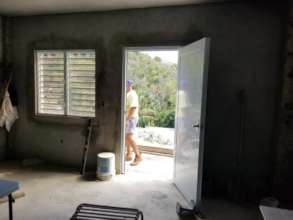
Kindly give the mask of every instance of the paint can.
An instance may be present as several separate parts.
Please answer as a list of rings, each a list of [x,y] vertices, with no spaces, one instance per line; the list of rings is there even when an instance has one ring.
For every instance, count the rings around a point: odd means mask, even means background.
[[[97,155],[97,170],[96,174],[98,179],[103,181],[110,180],[115,174],[115,154],[110,152],[102,152]]]

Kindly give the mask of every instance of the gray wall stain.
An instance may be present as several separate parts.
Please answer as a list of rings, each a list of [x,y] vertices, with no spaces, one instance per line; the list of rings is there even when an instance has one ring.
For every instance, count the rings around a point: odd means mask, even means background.
[[[278,5],[264,6],[257,6],[246,3],[223,3],[194,6],[160,8],[62,15],[19,17],[11,18],[12,40],[12,58],[15,64],[16,73],[15,82],[19,96],[19,109],[20,117],[13,130],[15,137],[13,142],[18,158],[39,157],[51,162],[71,166],[79,166],[85,138],[83,134],[86,123],[84,119],[76,120],[36,119],[33,115],[34,94],[33,71],[33,50],[39,48],[45,49],[68,48],[92,48],[97,50],[97,113],[94,143],[90,151],[89,165],[93,167],[96,162],[96,153],[105,150],[119,152],[120,136],[121,87],[122,73],[122,48],[129,46],[156,46],[185,45],[206,36],[211,37],[211,45],[206,128],[206,144],[204,164],[204,174],[207,181],[223,190],[235,172],[233,166],[238,145],[239,135],[239,103],[237,97],[238,91],[244,88],[247,92],[247,126],[243,156],[242,172],[246,187],[253,191],[259,190],[263,192],[268,189],[267,182],[270,172],[271,140],[277,90],[280,79],[279,69],[282,40],[283,21],[283,12]]]

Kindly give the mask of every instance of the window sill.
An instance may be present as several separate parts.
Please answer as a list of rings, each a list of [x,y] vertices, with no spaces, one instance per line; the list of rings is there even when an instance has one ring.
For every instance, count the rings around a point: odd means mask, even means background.
[[[88,120],[92,119],[96,119],[92,117],[86,117],[72,116],[56,115],[52,115],[40,114],[36,115],[34,114],[32,119],[38,122],[50,123],[68,125],[83,125],[88,123]]]

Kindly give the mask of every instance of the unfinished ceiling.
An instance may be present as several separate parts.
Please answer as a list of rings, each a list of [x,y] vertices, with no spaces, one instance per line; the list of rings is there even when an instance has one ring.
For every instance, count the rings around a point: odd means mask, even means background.
[[[155,7],[166,6],[181,5],[202,3],[217,2],[224,1],[222,0],[105,0],[42,0],[2,0],[0,6],[0,14],[3,15],[15,16],[26,15],[49,14],[64,13],[80,12],[99,11],[135,8],[140,8]]]

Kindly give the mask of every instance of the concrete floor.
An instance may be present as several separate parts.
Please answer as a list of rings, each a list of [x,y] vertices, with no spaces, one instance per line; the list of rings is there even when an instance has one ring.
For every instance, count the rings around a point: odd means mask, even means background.
[[[148,179],[155,180],[163,182],[169,182],[171,185],[173,180],[174,172],[174,157],[162,156],[161,156],[150,154],[143,153],[143,161],[138,165],[140,166],[130,166],[131,162],[126,162],[125,167],[125,174],[130,178],[138,178],[138,176],[142,179]]]
[[[22,167],[18,162],[0,162],[0,178],[16,180],[20,181],[21,185],[21,190],[26,193],[26,197],[17,200],[14,206],[14,210],[15,220],[64,220],[69,219],[77,206],[81,203],[90,203],[126,207],[132,207],[137,208],[143,211],[146,220],[177,220],[179,219],[176,213],[176,202],[184,203],[183,199],[172,184],[172,168],[165,172],[158,163],[168,166],[173,163],[172,158],[160,157],[145,155],[143,163],[137,167],[129,167],[129,163],[125,166],[128,171],[125,175],[120,175],[108,182],[101,182],[90,180],[81,179],[77,170],[49,165],[36,166],[32,167]],[[208,199],[203,200],[203,210],[209,219],[218,220],[257,220],[261,219],[260,214],[257,207],[253,208],[242,207],[224,200]],[[3,203],[0,207],[0,219],[4,220],[8,219],[8,205]]]

